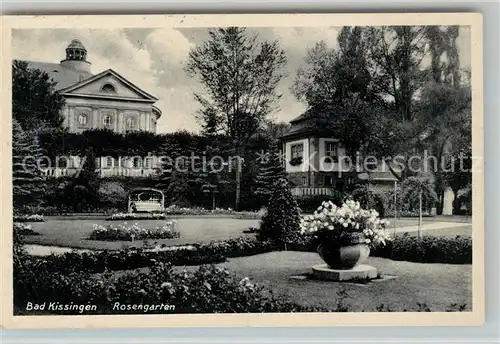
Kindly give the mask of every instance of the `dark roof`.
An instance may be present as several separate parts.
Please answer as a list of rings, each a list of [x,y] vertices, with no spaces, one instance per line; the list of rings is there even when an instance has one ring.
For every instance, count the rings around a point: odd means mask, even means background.
[[[88,72],[82,71],[78,71],[74,69],[64,67],[58,63],[52,63],[32,61],[24,61],[28,63],[28,67],[34,69],[38,69],[42,71],[47,73],[57,83],[55,87],[57,91],[68,87],[78,83],[93,76],[93,74]]]
[[[310,108],[303,113],[297,117],[296,117],[290,121],[291,124],[305,120],[317,117],[317,112],[312,108]]]

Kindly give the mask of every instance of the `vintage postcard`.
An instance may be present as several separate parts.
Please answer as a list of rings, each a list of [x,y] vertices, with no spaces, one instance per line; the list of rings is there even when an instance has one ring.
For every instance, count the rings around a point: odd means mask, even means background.
[[[408,325],[461,326],[481,325],[484,319],[482,16],[474,13],[398,14],[332,14],[184,15],[8,16],[2,18],[2,197],[2,326],[8,328],[77,328],[128,327]]]

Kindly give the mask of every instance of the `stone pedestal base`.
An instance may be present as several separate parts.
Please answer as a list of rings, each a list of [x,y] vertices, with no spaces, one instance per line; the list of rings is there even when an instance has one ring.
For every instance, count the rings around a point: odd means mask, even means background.
[[[339,281],[359,280],[374,279],[378,276],[377,270],[375,267],[368,265],[358,265],[351,269],[347,270],[337,270],[331,269],[325,264],[317,265],[312,267],[313,272],[313,276],[320,280]]]

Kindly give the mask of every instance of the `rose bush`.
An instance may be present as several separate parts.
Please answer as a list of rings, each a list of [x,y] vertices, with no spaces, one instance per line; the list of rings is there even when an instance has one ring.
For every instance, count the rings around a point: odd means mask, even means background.
[[[176,230],[177,220],[166,221],[165,224],[154,229],[147,229],[136,223],[128,227],[126,222],[120,225],[111,225],[105,226],[94,224],[94,228],[87,239],[93,240],[116,241],[128,241],[154,239],[167,239],[180,238],[180,233]]]

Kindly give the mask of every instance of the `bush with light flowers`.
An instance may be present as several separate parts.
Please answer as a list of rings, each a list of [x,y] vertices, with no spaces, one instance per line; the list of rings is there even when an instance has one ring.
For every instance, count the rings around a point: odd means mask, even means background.
[[[115,241],[128,241],[152,239],[169,239],[180,238],[180,233],[176,230],[177,220],[166,221],[164,225],[153,229],[147,229],[136,223],[128,227],[126,222],[121,225],[113,225],[103,226],[98,224],[94,224],[94,229],[90,234],[88,239],[92,240]]]
[[[337,238],[354,233],[363,233],[366,243],[374,246],[385,245],[387,240],[392,240],[386,231],[387,226],[389,222],[379,218],[379,213],[373,209],[368,210],[361,208],[360,203],[352,200],[348,200],[339,207],[330,201],[322,203],[312,215],[301,219],[300,223],[301,235],[311,235],[320,239],[325,236]]]

